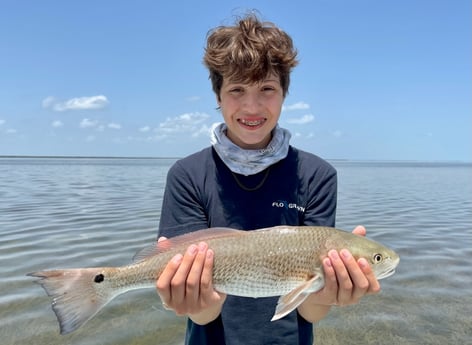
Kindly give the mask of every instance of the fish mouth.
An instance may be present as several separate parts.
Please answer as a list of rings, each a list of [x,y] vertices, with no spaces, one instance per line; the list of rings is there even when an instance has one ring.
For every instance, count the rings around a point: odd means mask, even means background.
[[[398,256],[397,258],[393,259],[387,267],[384,268],[386,269],[382,271],[375,277],[379,280],[385,278],[386,278],[392,275],[396,272],[396,268],[398,265],[400,260]]]
[[[392,275],[396,272],[395,268],[391,268],[390,270],[381,273],[377,276],[377,280],[383,279],[388,277]]]

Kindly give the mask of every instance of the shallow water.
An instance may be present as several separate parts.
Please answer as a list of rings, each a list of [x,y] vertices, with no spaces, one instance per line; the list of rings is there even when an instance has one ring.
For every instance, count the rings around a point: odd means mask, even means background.
[[[185,321],[162,309],[153,289],[130,292],[114,300],[86,325],[70,335],[59,336],[56,318],[50,307],[50,300],[26,273],[47,268],[78,267],[127,264],[137,250],[156,240],[156,232],[167,170],[174,159],[14,159],[0,158],[0,338],[2,344],[182,344]],[[349,231],[359,223],[367,226],[368,236],[392,247],[401,255],[401,261],[396,274],[382,281],[382,291],[379,295],[366,297],[359,305],[333,309],[329,316],[316,326],[316,344],[472,344],[472,292],[472,272],[470,261],[472,254],[472,164],[333,162],[339,172],[339,201],[337,226]]]

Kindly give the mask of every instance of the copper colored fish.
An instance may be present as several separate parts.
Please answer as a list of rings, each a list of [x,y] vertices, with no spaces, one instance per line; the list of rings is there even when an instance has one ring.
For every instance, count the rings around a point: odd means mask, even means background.
[[[155,288],[156,281],[170,259],[178,253],[184,253],[190,244],[205,241],[214,252],[213,284],[217,291],[232,295],[258,298],[259,297],[280,296],[272,320],[280,319],[299,306],[309,294],[320,290],[324,285],[324,275],[322,267],[322,260],[331,249],[348,249],[356,259],[363,257],[369,262],[377,278],[381,279],[392,275],[399,262],[399,256],[392,250],[367,238],[333,228],[326,227],[292,226],[279,226],[251,231],[247,231],[224,228],[210,228],[171,238],[165,241],[165,245],[155,244],[137,254],[132,264],[119,267],[102,267],[40,271],[28,274],[40,278],[38,281],[52,299],[52,307],[59,321],[61,334],[67,334],[77,329],[96,314],[101,308],[115,297],[130,290],[145,288]]]

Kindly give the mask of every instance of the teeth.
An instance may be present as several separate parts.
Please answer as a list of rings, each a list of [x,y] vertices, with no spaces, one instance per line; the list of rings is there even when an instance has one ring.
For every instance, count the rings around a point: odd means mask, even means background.
[[[245,125],[252,126],[256,126],[262,124],[264,120],[251,121],[242,119],[240,121]]]

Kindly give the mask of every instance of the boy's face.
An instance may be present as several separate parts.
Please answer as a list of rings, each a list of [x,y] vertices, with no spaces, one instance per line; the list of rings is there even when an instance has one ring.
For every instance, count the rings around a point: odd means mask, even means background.
[[[271,75],[259,82],[252,84],[234,83],[229,80],[224,79],[221,87],[219,104],[226,124],[228,128],[227,133],[227,137],[235,144],[244,149],[262,149],[266,147],[271,139],[271,132],[275,127],[279,119],[284,98],[279,76]]]

